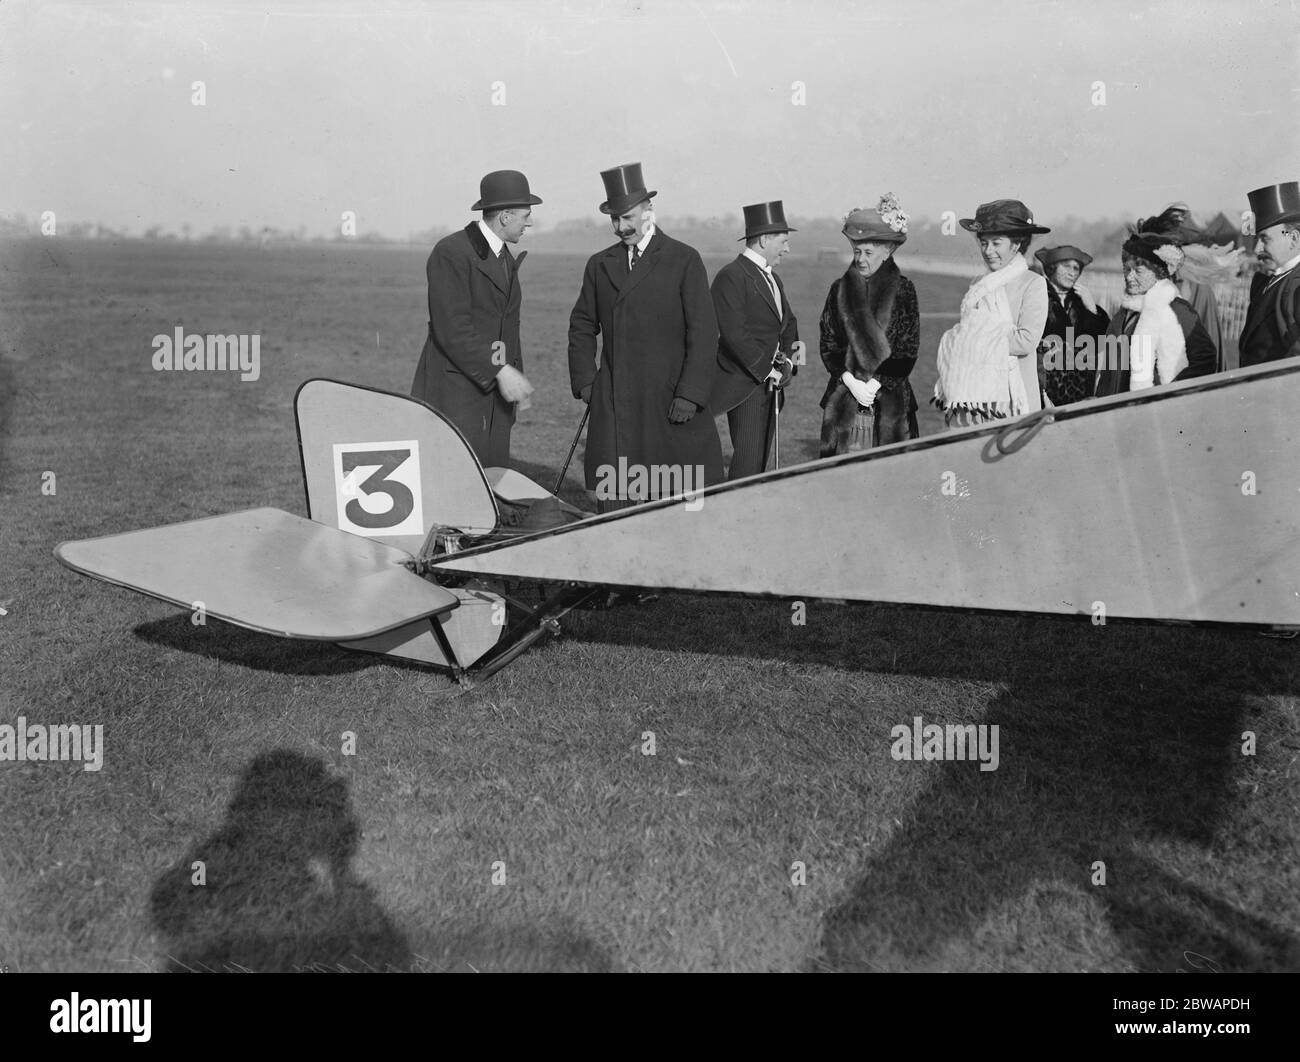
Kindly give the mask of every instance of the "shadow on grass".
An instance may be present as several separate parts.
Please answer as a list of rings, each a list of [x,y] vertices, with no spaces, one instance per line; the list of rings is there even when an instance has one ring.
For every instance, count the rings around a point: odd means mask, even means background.
[[[954,718],[952,706],[936,706],[924,721],[999,724],[1001,760],[996,771],[982,772],[974,762],[898,763],[899,769],[933,770],[935,776],[903,823],[871,859],[848,897],[826,915],[812,970],[946,970],[976,954],[993,969],[1027,968],[1036,957],[1053,969],[1122,969],[1165,972],[1295,970],[1300,962],[1300,935],[1269,919],[1266,887],[1279,885],[1278,870],[1255,862],[1290,842],[1290,821],[1265,818],[1243,797],[1242,780],[1263,765],[1240,755],[1244,731],[1271,727],[1231,683],[1214,680],[1217,669],[1238,672],[1243,658],[1277,653],[1276,643],[1241,646],[1242,639],[1204,632],[1159,630],[1126,639],[1130,652],[1097,649],[1085,656],[1064,652],[1049,675],[1025,670],[974,719]],[[1276,689],[1289,683],[1260,663],[1257,689]],[[1098,861],[1105,864],[1105,884],[1094,878]]]
[[[350,867],[359,839],[359,826],[351,810],[347,782],[328,773],[324,763],[285,749],[257,756],[244,772],[220,830],[191,850],[156,882],[151,897],[152,920],[163,941],[165,969],[170,972],[341,970],[409,970],[412,958],[403,936],[375,900],[371,889],[354,875]],[[202,862],[203,883],[196,882],[197,862]]]
[[[152,644],[262,671],[299,675],[352,674],[380,665],[399,668],[424,676],[439,674],[418,664],[395,657],[344,649],[334,643],[284,638],[249,630],[217,620],[198,627],[192,624],[187,613],[165,619],[143,623],[133,628],[133,633]]]
[[[998,724],[1001,764],[992,772],[973,762],[897,763],[898,771],[923,770],[933,779],[882,848],[874,853],[849,894],[825,916],[813,970],[914,970],[967,968],[973,955],[992,968],[1031,967],[1034,954],[1050,968],[1088,969],[1103,965],[1142,969],[1288,970],[1300,967],[1300,934],[1269,919],[1268,892],[1286,879],[1274,854],[1290,845],[1292,826],[1275,801],[1256,805],[1242,798],[1253,772],[1273,769],[1262,747],[1279,726],[1252,697],[1293,694],[1300,655],[1293,644],[1262,639],[1251,632],[1127,623],[1098,627],[1065,618],[981,615],[886,606],[809,606],[807,627],[791,627],[789,603],[666,595],[654,604],[565,621],[571,634],[590,642],[752,659],[767,680],[799,681],[798,666],[865,673],[919,678],[914,700],[888,719],[863,720],[873,726],[924,723]],[[1258,759],[1241,755],[1243,731],[1260,731]],[[993,694],[923,680],[996,682]],[[1105,863],[1106,885],[1092,884],[1096,862]]]
[[[158,879],[150,896],[151,919],[162,941],[162,966],[166,972],[360,972],[613,971],[613,962],[570,924],[441,926],[432,939],[422,940],[418,954],[351,867],[361,835],[344,779],[331,775],[323,762],[283,748],[255,757],[242,775],[222,826]],[[195,882],[202,862],[203,884]]]

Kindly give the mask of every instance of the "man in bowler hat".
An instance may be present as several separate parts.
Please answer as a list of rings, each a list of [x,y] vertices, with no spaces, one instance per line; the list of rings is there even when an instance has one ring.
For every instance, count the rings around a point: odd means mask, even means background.
[[[1249,307],[1239,343],[1241,367],[1300,355],[1300,190],[1300,183],[1293,181],[1260,188],[1248,193],[1248,200],[1255,219],[1256,253],[1262,268],[1252,280]]]
[[[794,372],[792,353],[798,340],[797,322],[783,286],[773,269],[789,249],[788,232],[796,231],[787,225],[781,200],[743,207],[746,249],[716,274],[711,289],[719,331],[717,370],[709,412],[726,413],[734,451],[728,475],[730,481],[766,471],[778,404],[784,401],[784,389]]]
[[[706,272],[698,252],[656,228],[651,200],[657,193],[646,188],[640,163],[629,163],[601,172],[607,200],[598,208],[610,218],[618,242],[589,258],[570,321],[568,355],[572,394],[590,404],[590,424],[584,462],[587,488],[595,493],[601,512],[719,482],[722,478],[721,445],[713,419],[706,411],[715,370],[718,330]]]
[[[518,171],[504,170],[488,173],[480,182],[480,198],[470,209],[482,212],[482,218],[438,241],[427,262],[429,329],[412,387],[412,395],[427,402],[458,427],[484,467],[508,467],[511,434],[518,403],[526,401],[533,389],[523,373],[520,334],[521,289],[517,274],[526,252],[515,259],[509,249],[531,225],[531,206],[543,202],[530,191],[526,177]]]

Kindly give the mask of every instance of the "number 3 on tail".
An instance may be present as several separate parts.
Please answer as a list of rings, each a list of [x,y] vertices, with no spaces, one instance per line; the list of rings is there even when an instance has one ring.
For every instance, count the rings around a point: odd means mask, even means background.
[[[418,440],[345,444],[333,444],[333,460],[338,528],[363,536],[423,535],[426,529],[423,522]]]

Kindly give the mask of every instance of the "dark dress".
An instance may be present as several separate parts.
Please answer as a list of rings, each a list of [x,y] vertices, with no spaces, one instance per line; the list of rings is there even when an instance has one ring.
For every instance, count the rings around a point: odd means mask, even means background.
[[[1038,354],[1040,386],[1052,403],[1057,406],[1079,401],[1092,396],[1096,369],[1086,365],[1072,364],[1066,346],[1067,328],[1072,328],[1076,352],[1081,345],[1078,341],[1086,336],[1096,340],[1105,333],[1110,319],[1104,310],[1090,311],[1076,292],[1072,290],[1063,297],[1049,282],[1048,316]],[[1060,340],[1057,344],[1050,343],[1052,339]]]

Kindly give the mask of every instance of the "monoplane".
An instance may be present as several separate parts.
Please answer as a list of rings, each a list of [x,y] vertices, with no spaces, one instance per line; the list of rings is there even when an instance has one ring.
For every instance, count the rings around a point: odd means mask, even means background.
[[[734,594],[792,600],[870,601],[983,611],[1075,615],[1100,623],[1115,619],[1295,630],[1300,622],[1300,358],[1048,410],[794,466],[600,515],[586,515],[516,470],[483,468],[455,425],[415,398],[330,380],[308,380],[294,398],[308,516],[261,508],[59,545],[56,558],[76,571],[265,634],[330,642],[444,669],[463,683],[496,671],[557,626],[564,613],[622,590]],[[549,514],[540,530],[506,518],[531,508]]]

